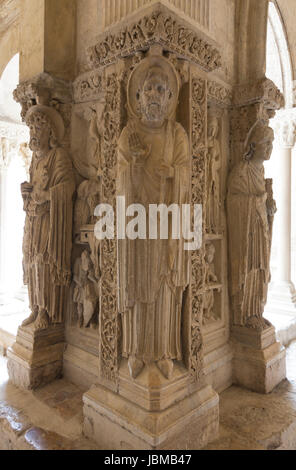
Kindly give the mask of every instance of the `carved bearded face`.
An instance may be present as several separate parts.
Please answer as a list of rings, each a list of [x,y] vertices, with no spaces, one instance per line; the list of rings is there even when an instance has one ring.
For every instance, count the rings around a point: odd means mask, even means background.
[[[254,161],[263,162],[270,159],[271,154],[273,149],[274,133],[272,129],[266,126],[262,125],[258,125],[254,130],[251,135],[249,139],[248,159],[252,159]]]
[[[167,115],[169,101],[171,96],[171,92],[169,88],[169,84],[167,76],[163,73],[161,69],[154,68],[149,71],[145,80],[140,96],[141,109],[143,118],[141,119],[152,124],[162,124]]]
[[[36,112],[29,117],[27,124],[30,130],[30,141],[29,145],[30,149],[34,152],[38,152],[42,155],[47,153],[50,148],[50,139],[52,135],[52,127],[50,122],[48,118],[44,114]]]

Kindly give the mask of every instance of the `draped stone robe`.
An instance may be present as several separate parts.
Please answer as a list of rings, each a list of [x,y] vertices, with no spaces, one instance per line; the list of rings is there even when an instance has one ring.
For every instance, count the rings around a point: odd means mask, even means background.
[[[253,317],[262,318],[267,296],[267,289],[270,276],[269,263],[271,244],[271,234],[268,222],[266,202],[267,198],[264,175],[264,168],[259,168],[250,161],[246,161],[238,164],[233,170],[230,176],[229,181],[227,204],[229,235],[229,251],[231,271],[231,293],[234,310],[234,325],[246,325],[248,318]]]
[[[171,216],[169,220],[169,240],[160,240],[158,235],[158,240],[149,240],[149,204],[188,204],[190,184],[190,167],[188,138],[185,131],[180,124],[168,120],[160,130],[144,127],[140,122],[129,124],[123,131],[119,141],[118,162],[118,195],[125,196],[127,206],[133,203],[140,203],[146,208],[147,220],[147,240],[118,240],[119,260],[119,310],[122,315],[123,340],[122,351],[124,358],[133,355],[147,363],[164,359],[182,359],[181,342],[181,321],[183,293],[189,282],[188,252],[184,250],[184,240],[171,240]],[[129,135],[136,131],[142,144],[152,149],[142,168],[136,168],[133,164],[129,146]],[[161,178],[157,171],[162,161],[174,168],[174,177],[169,179]]]
[[[45,158],[39,158],[34,153],[30,170],[30,182],[33,186],[33,192],[27,196],[24,207],[27,213],[23,246],[25,263],[25,280],[28,285],[30,305],[32,310],[45,309],[53,323],[59,323],[63,321],[63,312],[65,296],[65,289],[69,284],[71,276],[72,223],[73,206],[72,201],[75,188],[74,175],[71,160],[63,148],[56,148],[51,150]],[[39,196],[40,190],[49,191],[51,200],[45,202]]]

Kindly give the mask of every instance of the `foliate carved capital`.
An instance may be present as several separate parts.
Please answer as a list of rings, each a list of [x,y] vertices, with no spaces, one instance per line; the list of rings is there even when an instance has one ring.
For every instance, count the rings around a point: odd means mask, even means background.
[[[147,50],[152,44],[160,44],[168,51],[175,53],[179,56],[191,60],[207,71],[211,71],[216,69],[221,66],[221,56],[219,50],[210,41],[210,40],[193,29],[192,25],[181,19],[169,9],[161,5],[157,5],[157,7],[149,7],[145,16],[137,14],[132,17],[127,25],[125,18],[124,25],[121,23],[111,28],[105,33],[100,36],[98,42],[87,50],[89,63],[92,68],[97,67],[115,62],[119,57],[126,57],[140,51]]]
[[[37,104],[41,104],[56,107],[54,108],[59,109],[59,106],[65,104],[70,104],[72,101],[72,87],[70,83],[46,73],[43,73],[30,80],[19,84],[13,95],[16,102],[20,103],[22,108],[21,115],[23,121],[29,108]]]
[[[286,148],[293,148],[295,144],[296,138],[296,108],[287,109],[277,111],[276,117],[272,120],[270,125],[273,129],[281,147]]]
[[[234,91],[233,104],[235,107],[239,107],[257,104],[259,105],[258,111],[262,113],[262,118],[267,120],[271,118],[275,115],[275,111],[278,110],[284,106],[284,97],[280,91],[273,82],[265,77],[264,79],[247,85],[240,85],[235,87]]]

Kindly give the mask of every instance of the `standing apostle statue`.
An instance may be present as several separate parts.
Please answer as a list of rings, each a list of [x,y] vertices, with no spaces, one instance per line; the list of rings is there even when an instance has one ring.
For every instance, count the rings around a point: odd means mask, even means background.
[[[148,213],[150,204],[170,206],[177,203],[179,208],[189,201],[190,179],[190,164],[188,136],[182,126],[175,121],[175,116],[179,92],[179,83],[177,74],[170,62],[160,55],[150,55],[135,68],[130,78],[128,86],[128,100],[129,120],[120,137],[118,155],[118,195],[125,197],[126,205],[140,204],[146,208],[147,228],[149,220]],[[184,251],[183,239],[172,239],[171,230],[167,239],[160,239],[158,230],[157,239],[127,239],[118,241],[119,253],[119,308],[122,319],[123,340],[122,353],[128,360],[129,369],[132,377],[136,378],[146,364],[155,363],[166,378],[171,378],[175,360],[182,360],[181,334],[183,294],[189,283],[188,252]],[[169,220],[169,228],[171,229],[172,219],[170,213]]]
[[[262,317],[267,298],[268,284],[270,280],[270,257],[273,217],[276,210],[276,206],[268,187],[269,182],[264,178],[264,162],[270,158],[274,136],[273,130],[259,120],[252,127],[247,137],[245,145],[245,152],[243,160],[235,166],[230,175],[228,183],[227,209],[229,240],[229,251],[231,275],[231,293],[233,313],[233,324],[237,326],[244,326],[258,330],[262,330],[270,324]]]
[[[69,284],[71,275],[72,221],[72,199],[75,188],[74,177],[71,160],[66,152],[60,145],[65,133],[63,121],[59,113],[53,108],[42,105],[37,105],[30,108],[26,116],[26,123],[30,129],[30,147],[33,152],[32,162],[30,169],[30,182],[22,183],[21,188],[26,214],[25,232],[23,245],[25,282],[28,286],[31,314],[28,319],[23,322],[23,327],[34,323],[35,330],[46,329],[49,325],[63,322],[63,313],[66,288]]]

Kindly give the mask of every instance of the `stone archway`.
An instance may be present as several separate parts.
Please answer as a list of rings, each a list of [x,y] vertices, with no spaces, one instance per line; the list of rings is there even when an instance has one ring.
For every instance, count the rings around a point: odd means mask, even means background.
[[[5,348],[11,344],[11,335],[15,335],[20,322],[26,314],[26,290],[23,285],[22,266],[22,237],[24,217],[19,189],[20,183],[25,179],[29,171],[30,159],[30,153],[26,141],[28,137],[27,129],[21,123],[19,119],[19,107],[13,100],[12,93],[19,79],[19,54],[15,54],[4,69],[0,82],[0,189],[1,193],[0,202],[0,318],[0,340]]]

